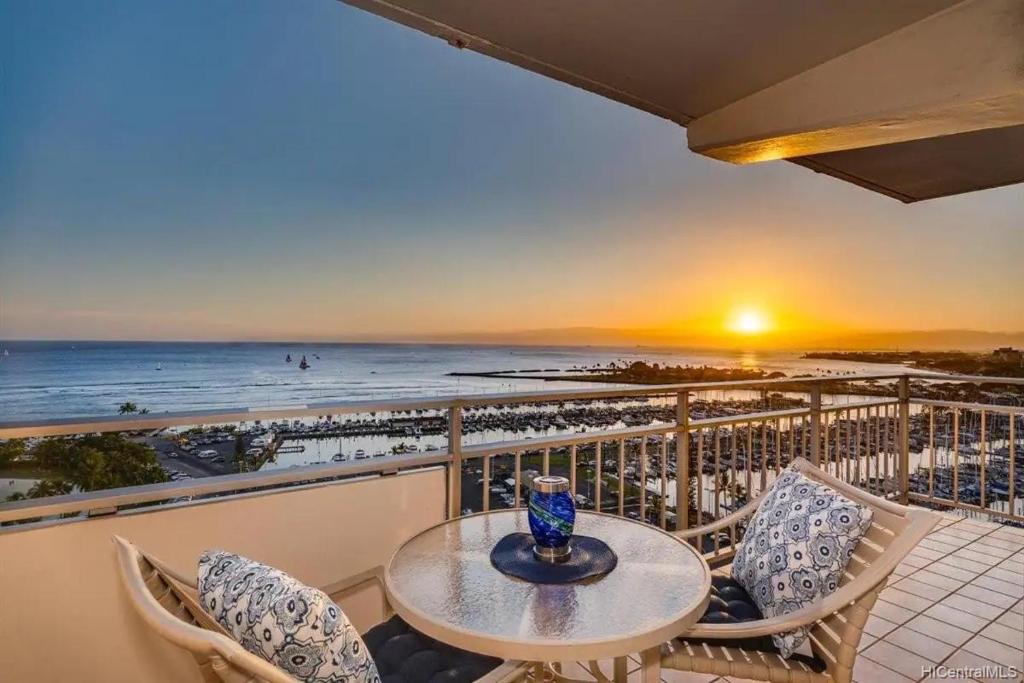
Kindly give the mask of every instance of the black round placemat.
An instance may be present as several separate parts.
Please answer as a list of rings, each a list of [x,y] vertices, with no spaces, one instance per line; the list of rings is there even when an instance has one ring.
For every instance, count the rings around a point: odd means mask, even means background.
[[[569,559],[562,563],[549,563],[536,559],[533,554],[534,537],[527,533],[512,533],[501,539],[492,550],[490,557],[492,565],[502,573],[535,583],[548,584],[562,584],[576,582],[610,573],[617,566],[617,556],[606,543],[596,538],[578,535],[572,537],[569,542],[572,552]]]

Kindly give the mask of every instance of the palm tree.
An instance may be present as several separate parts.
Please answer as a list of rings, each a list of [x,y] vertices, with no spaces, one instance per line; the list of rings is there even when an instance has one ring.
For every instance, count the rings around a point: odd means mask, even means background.
[[[129,414],[133,414],[139,412],[138,406],[133,402],[128,401],[122,404],[121,405],[118,410],[118,413],[122,415]]]
[[[61,478],[55,478],[53,479],[44,479],[35,483],[28,492],[27,497],[32,498],[38,498],[70,494],[75,486],[71,482]]]

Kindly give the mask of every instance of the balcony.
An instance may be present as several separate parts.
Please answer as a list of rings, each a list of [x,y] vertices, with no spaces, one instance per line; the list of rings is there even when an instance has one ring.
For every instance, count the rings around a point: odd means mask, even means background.
[[[10,680],[198,681],[191,659],[143,629],[120,587],[111,536],[123,535],[184,572],[206,548],[223,547],[279,567],[311,585],[324,586],[386,561],[401,541],[451,516],[523,505],[526,482],[536,472],[568,475],[581,507],[635,518],[669,529],[685,529],[724,517],[769,485],[791,459],[802,456],[841,479],[897,501],[945,510],[942,522],[895,571],[866,625],[854,674],[857,682],[921,680],[929,667],[1024,666],[1024,511],[1018,462],[1024,407],[1010,404],[992,378],[880,375],[848,377],[600,389],[301,406],[291,408],[0,424],[0,439],[37,439],[116,431],[137,442],[234,429],[246,434],[275,422],[291,431],[272,435],[268,452],[250,471],[117,489],[87,491],[0,504],[1,666]],[[402,419],[401,432],[429,422],[446,447],[332,460],[340,434],[366,424]],[[507,438],[507,433],[485,427],[528,408],[549,415],[549,433],[531,438]],[[728,558],[744,532],[735,525],[696,540],[712,567]],[[372,588],[341,601],[360,630],[379,620],[380,595]],[[958,385],[984,403],[936,397],[935,382]],[[285,450],[303,440],[309,454],[289,468]],[[590,663],[566,663],[564,671],[579,678],[595,677]],[[664,671],[665,681],[717,680],[711,676]],[[164,466],[181,467],[194,456],[162,457]],[[598,670],[609,674],[611,662],[598,662]],[[1007,378],[999,386],[1024,384]]]

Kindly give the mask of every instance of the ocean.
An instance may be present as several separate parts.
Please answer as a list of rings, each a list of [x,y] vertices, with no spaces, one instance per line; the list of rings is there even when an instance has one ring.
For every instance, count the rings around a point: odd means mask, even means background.
[[[383,399],[450,394],[493,393],[596,386],[592,383],[557,382],[512,378],[452,377],[449,372],[513,370],[562,370],[620,361],[642,360],[664,364],[757,368],[789,375],[862,372],[888,372],[898,368],[890,365],[801,359],[797,353],[666,350],[646,348],[492,346],[488,345],[257,343],[0,341],[0,422],[111,415],[127,400],[153,413],[250,407],[276,407],[326,401]],[[303,355],[311,366],[304,371],[298,367]]]

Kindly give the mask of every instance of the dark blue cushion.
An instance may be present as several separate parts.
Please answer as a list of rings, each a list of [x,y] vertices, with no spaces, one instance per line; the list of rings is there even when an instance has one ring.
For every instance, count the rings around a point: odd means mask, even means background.
[[[713,575],[712,581],[711,595],[707,609],[698,623],[715,624],[731,624],[762,620],[763,616],[754,601],[743,587],[729,576]],[[722,646],[739,648],[749,651],[758,651],[778,654],[778,649],[770,636],[741,639],[718,639],[710,640],[691,638],[680,639],[693,644],[706,642],[711,646]],[[789,659],[802,662],[818,674],[825,670],[825,662],[816,656],[812,657],[801,654],[793,654]]]
[[[376,626],[363,635],[363,639],[376,664],[383,683],[470,683],[485,675],[501,664],[501,660],[472,653],[443,644],[413,629],[397,615]]]
[[[705,613],[699,621],[701,623],[736,623],[759,620],[763,618],[755,603],[744,588],[738,582],[727,576],[714,575],[712,579],[711,597]]]

